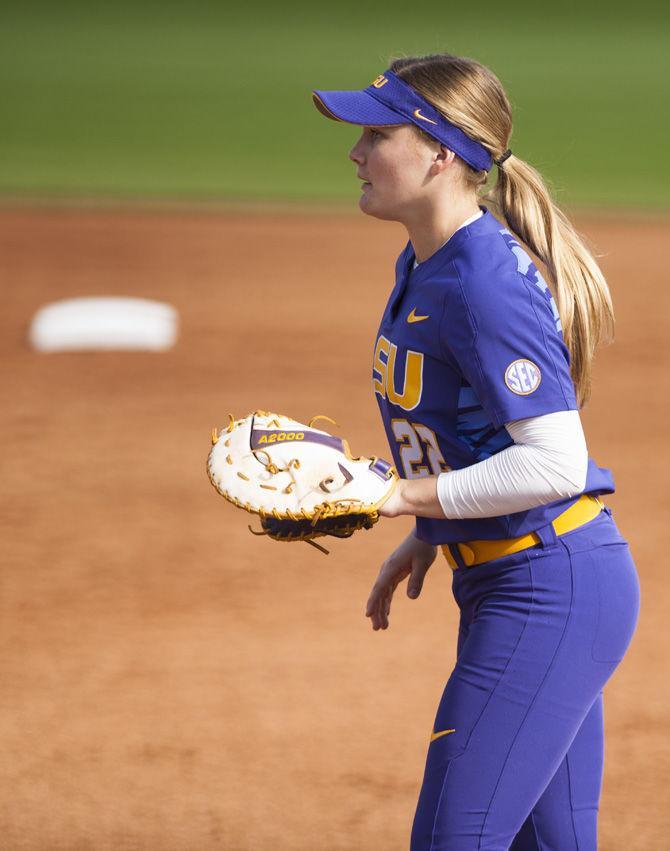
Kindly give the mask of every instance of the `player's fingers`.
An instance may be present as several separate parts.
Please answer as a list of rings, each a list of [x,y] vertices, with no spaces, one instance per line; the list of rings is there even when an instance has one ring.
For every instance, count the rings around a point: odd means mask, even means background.
[[[387,601],[388,597],[383,597],[380,604],[379,609],[379,617],[382,629],[388,629],[389,622],[388,615]]]
[[[390,600],[399,582],[405,578],[409,572],[408,568],[401,569],[392,562],[386,562],[382,568],[371,590],[366,606],[365,612],[366,616],[371,618],[374,629],[384,629],[388,627],[388,615],[390,608]]]
[[[410,598],[417,598],[421,592],[425,577],[430,565],[420,564],[414,564],[408,581],[407,594]]]
[[[373,628],[380,629],[387,629],[389,625],[389,617],[392,600],[395,588],[395,584],[386,589],[383,593],[380,592],[370,610],[370,616],[373,622]]]
[[[385,589],[376,582],[372,589],[366,604],[366,615],[369,616],[378,606],[380,601],[385,593]]]
[[[374,607],[387,594],[390,587],[394,587],[394,577],[383,569],[382,569],[371,590],[366,608],[366,614],[368,609]]]
[[[380,613],[380,608],[382,597],[380,589],[373,589],[366,605],[366,617],[370,618],[373,629],[379,629],[381,624]]]
[[[390,589],[388,593],[385,597],[383,602],[384,608],[384,612],[387,619],[390,612],[391,604],[394,592],[395,589]]]
[[[376,629],[383,629],[385,621],[384,610],[384,595],[380,595],[377,600],[374,610],[374,623]]]
[[[375,609],[374,622],[375,626],[373,627],[378,630],[380,629],[384,629],[384,623],[385,621],[383,611],[383,599],[380,599]]]

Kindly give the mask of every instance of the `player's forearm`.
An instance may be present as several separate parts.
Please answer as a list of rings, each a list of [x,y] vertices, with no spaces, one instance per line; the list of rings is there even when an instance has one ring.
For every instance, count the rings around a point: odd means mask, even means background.
[[[514,445],[492,457],[464,470],[453,471],[441,475],[436,488],[444,517],[451,519],[472,519],[512,514],[570,497],[582,492],[584,484],[566,478],[561,468],[553,469],[552,459],[543,455],[534,447]]]
[[[450,519],[472,519],[513,514],[583,493],[586,482],[588,465],[588,453],[578,411],[562,411],[530,419],[508,423],[506,427],[516,444],[482,461],[467,468],[440,475],[437,485],[437,494],[445,516]]]
[[[441,519],[473,519],[511,514],[576,495],[583,491],[587,474],[588,454],[578,411],[564,411],[507,424],[508,430],[517,443],[489,458],[463,469],[444,473],[439,476],[402,481],[388,508],[389,512]]]
[[[538,462],[536,453],[529,447],[515,445],[490,458],[462,470],[448,472],[440,475],[409,480],[400,480],[389,503],[382,512],[387,516],[412,515],[426,518],[447,519],[470,519],[499,516],[526,510],[581,492],[579,486],[566,486],[559,490],[545,475],[545,459]]]
[[[392,496],[383,507],[381,512],[384,516],[393,517],[401,515],[411,515],[432,518],[445,519],[445,515],[439,500],[437,492],[437,477],[433,476],[416,479],[401,479],[398,483]]]

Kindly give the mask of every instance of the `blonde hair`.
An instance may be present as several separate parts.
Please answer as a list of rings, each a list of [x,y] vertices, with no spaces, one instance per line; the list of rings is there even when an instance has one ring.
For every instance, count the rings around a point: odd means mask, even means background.
[[[489,174],[485,171],[476,171],[463,162],[466,184],[476,190],[504,220],[509,228],[545,266],[556,297],[565,342],[571,357],[571,373],[579,406],[583,406],[590,397],[592,360],[598,343],[612,340],[614,317],[612,302],[606,281],[594,257],[562,211],[555,204],[539,172],[515,155],[510,155],[498,169],[497,182],[488,193],[482,194]],[[389,68],[469,136],[483,144],[496,160],[507,151],[512,131],[511,106],[500,81],[487,67],[471,59],[444,54],[395,59]]]

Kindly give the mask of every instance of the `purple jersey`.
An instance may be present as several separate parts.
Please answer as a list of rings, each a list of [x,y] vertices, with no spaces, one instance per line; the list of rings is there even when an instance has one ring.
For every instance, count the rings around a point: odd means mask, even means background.
[[[458,230],[442,247],[415,269],[413,248],[410,241],[396,263],[396,283],[382,317],[373,356],[373,385],[396,466],[402,478],[429,476],[475,464],[514,444],[503,423],[578,407],[557,308],[546,282],[513,235],[484,208],[482,217]],[[573,497],[521,512],[493,518],[458,520],[416,518],[417,535],[433,545],[480,539],[506,538],[529,533],[547,524],[579,497]],[[590,460],[584,493],[599,494],[614,492],[613,475]]]

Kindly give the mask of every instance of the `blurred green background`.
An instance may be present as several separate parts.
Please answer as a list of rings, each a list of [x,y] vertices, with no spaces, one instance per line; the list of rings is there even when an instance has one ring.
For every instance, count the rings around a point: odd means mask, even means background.
[[[670,33],[668,3],[646,2],[624,5],[596,2],[547,8],[536,2],[463,2],[305,3],[149,2],[118,0],[106,4],[67,2],[4,4],[0,17],[0,85],[2,104],[0,143],[0,192],[7,196],[66,196],[278,200],[342,200],[357,197],[357,184],[346,154],[358,135],[356,128],[327,121],[311,107],[311,88],[361,88],[386,67],[390,56],[444,51],[471,56],[491,66],[506,87],[516,112],[512,149],[546,174],[561,204],[667,209],[668,201],[665,161],[670,135]]]

